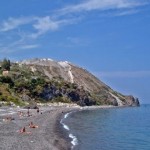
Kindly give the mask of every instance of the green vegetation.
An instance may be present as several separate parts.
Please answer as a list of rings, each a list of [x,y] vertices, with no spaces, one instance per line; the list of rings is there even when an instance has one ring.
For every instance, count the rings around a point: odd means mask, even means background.
[[[2,66],[1,64],[2,70],[10,70],[10,66],[11,66],[10,62],[11,61],[5,58],[2,62]]]
[[[21,65],[14,63],[10,64],[8,60],[4,59],[1,66],[1,70],[5,69],[4,68],[8,70],[9,68],[9,73],[7,76],[3,76],[1,71],[0,76],[0,102],[4,102],[5,104],[9,105],[12,103],[16,105],[24,105],[26,102],[31,103],[34,101],[37,102],[55,102],[72,103],[72,101],[68,95],[73,91],[77,90],[78,86],[77,84],[72,84],[63,80],[61,77],[55,77],[50,80],[50,79],[42,74],[37,70],[36,72],[32,72],[30,68],[30,66],[25,65]]]
[[[16,106],[17,105],[23,106],[24,104],[22,101],[17,98],[18,97],[12,96],[12,95],[9,88],[8,88],[7,84],[0,84],[0,102],[5,104],[6,105],[11,105],[13,102]]]
[[[11,87],[15,86],[14,85],[14,83],[11,78],[12,77],[6,76],[7,77],[3,76],[0,76],[0,83],[5,83],[6,85],[6,83]]]
[[[72,103],[76,103],[79,105],[84,106],[97,105],[112,104],[114,103],[110,101],[110,95],[108,89],[105,87],[101,87],[99,91],[94,93],[85,90],[83,86],[78,86],[77,84],[68,82],[63,79],[59,74],[55,76],[50,79],[43,73],[43,68],[48,69],[46,70],[50,69],[46,66],[42,67],[38,66],[21,64],[14,63],[10,63],[10,61],[6,59],[4,59],[1,64],[0,73],[0,103],[4,103],[8,105],[13,105],[11,104],[20,105],[24,105],[27,103],[31,103],[40,102],[44,103],[49,102],[55,102]],[[120,94],[116,92],[114,95],[117,95],[119,98],[124,100],[124,97]],[[5,70],[9,71],[8,74],[7,74],[3,76],[3,70]],[[53,68],[56,73],[58,68]],[[92,80],[88,81],[92,83]]]
[[[65,97],[62,97],[60,96],[55,98],[50,102],[57,102],[68,103],[72,103],[72,102],[69,98]]]

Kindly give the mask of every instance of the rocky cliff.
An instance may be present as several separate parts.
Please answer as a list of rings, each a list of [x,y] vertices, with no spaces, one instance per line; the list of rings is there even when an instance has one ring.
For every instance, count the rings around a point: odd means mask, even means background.
[[[87,70],[72,64],[66,61],[62,61],[58,62],[51,59],[34,59],[30,60],[25,60],[19,63],[18,63],[20,68],[21,67],[26,66],[32,73],[34,78],[38,75],[37,74],[44,77],[48,80],[52,80],[56,79],[57,81],[61,81],[65,82],[66,86],[62,85],[59,90],[55,85],[51,86],[46,86],[42,92],[41,95],[43,98],[49,100],[49,99],[53,99],[53,97],[64,96],[68,98],[73,102],[75,102],[79,104],[80,105],[96,105],[109,104],[117,106],[139,106],[139,102],[137,98],[135,98],[132,96],[126,96],[113,90],[108,86],[93,75],[87,71]],[[67,83],[68,85],[70,89],[68,91],[67,87]],[[71,90],[70,86],[73,86]]]
[[[81,106],[102,105],[126,106],[139,106],[139,100],[131,96],[126,96],[122,94],[115,91],[101,81],[93,75],[86,70],[82,68],[72,64],[66,61],[62,61],[58,62],[51,59],[32,59],[30,60],[25,60],[21,62],[12,63],[8,70],[3,70],[3,67],[0,68],[0,102],[4,102],[9,104],[13,102],[17,104],[27,103],[42,102],[55,102],[76,103]]]

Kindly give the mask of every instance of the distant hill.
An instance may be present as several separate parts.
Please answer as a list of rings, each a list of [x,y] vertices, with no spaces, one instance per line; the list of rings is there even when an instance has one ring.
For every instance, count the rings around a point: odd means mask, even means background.
[[[0,85],[0,101],[8,103],[12,102],[21,104],[25,103],[44,102],[57,102],[76,103],[81,106],[100,105],[128,106],[139,106],[139,100],[131,96],[126,96],[122,94],[115,91],[108,86],[86,70],[82,68],[65,61],[58,62],[51,59],[33,59],[29,60],[25,60],[21,62],[11,63],[10,71],[4,75],[1,68]]]

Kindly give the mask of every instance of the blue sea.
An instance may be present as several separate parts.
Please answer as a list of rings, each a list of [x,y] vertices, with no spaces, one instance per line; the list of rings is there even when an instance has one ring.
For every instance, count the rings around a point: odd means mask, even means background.
[[[118,108],[100,109],[90,110],[86,110],[70,113],[65,115],[64,119],[61,122],[68,133],[69,137],[72,138],[72,149],[77,150],[150,150],[150,105],[141,105],[141,107],[134,107]]]

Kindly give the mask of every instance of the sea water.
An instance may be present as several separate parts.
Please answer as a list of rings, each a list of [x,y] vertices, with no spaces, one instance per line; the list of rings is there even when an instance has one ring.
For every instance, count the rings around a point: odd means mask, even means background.
[[[150,150],[150,105],[143,105],[141,107],[137,107],[115,108],[104,109],[88,110],[80,111],[73,113],[71,113],[65,116],[66,118],[63,122],[64,124],[68,130],[68,134],[72,140],[72,149],[77,150]]]

